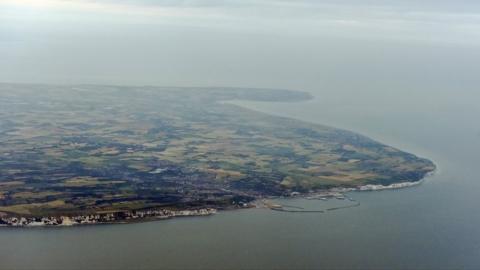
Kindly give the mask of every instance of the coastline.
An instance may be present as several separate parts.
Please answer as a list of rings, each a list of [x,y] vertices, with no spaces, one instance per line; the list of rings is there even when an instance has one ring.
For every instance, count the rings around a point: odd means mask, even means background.
[[[67,227],[83,225],[127,224],[130,223],[154,221],[182,217],[209,216],[216,214],[221,209],[210,208],[205,208],[180,210],[158,209],[153,209],[133,211],[125,211],[112,213],[69,216],[26,217],[11,217],[0,216],[0,227],[19,227],[23,228],[44,227]],[[425,174],[420,180],[395,183],[388,185],[376,185],[370,184],[354,187],[337,187],[322,191],[307,193],[292,192],[290,196],[283,197],[288,198],[302,197],[306,199],[318,199],[323,200],[332,198],[353,200],[344,193],[353,192],[377,191],[408,188],[422,184],[426,178],[431,177],[437,172],[438,168],[435,163],[435,169]],[[249,208],[265,208],[277,211],[282,211],[282,205],[273,204],[266,201],[277,197],[259,197],[246,204],[241,207],[236,207],[222,210],[231,210]],[[287,213],[292,211],[283,211]]]
[[[234,108],[214,107],[213,102],[221,103],[238,100],[287,102],[312,100],[313,96],[309,93],[285,90],[257,89],[258,91],[240,91],[236,88],[230,88],[230,93],[223,88],[205,88],[201,96],[185,100],[188,110],[180,110],[175,118],[169,114],[179,108],[166,106],[177,100],[177,93],[171,89],[158,96],[158,102],[164,104],[173,125],[146,118],[147,123],[165,128],[169,138],[184,147],[184,139],[176,133],[178,128],[184,136],[199,133],[209,133],[210,125],[196,125],[195,131],[188,122],[176,122],[192,112],[200,118],[189,119],[194,122],[214,123],[227,130],[244,130],[229,120],[217,119],[216,115],[237,115],[239,121],[247,121],[256,116],[260,122],[252,122],[248,129],[253,132],[235,132],[235,142],[246,142],[245,147],[236,150],[247,155],[229,155],[232,139],[230,135],[222,137],[220,145],[218,134],[209,135],[202,139],[202,147],[192,147],[193,155],[178,154],[176,146],[169,152],[162,143],[151,144],[151,138],[142,133],[137,136],[126,127],[122,127],[120,134],[130,136],[126,143],[110,144],[108,139],[100,142],[74,135],[58,146],[56,141],[49,142],[37,141],[42,145],[34,162],[22,163],[24,152],[15,142],[5,162],[7,168],[13,164],[26,172],[20,176],[26,181],[13,181],[2,183],[8,193],[0,215],[0,225],[13,226],[66,226],[103,223],[115,223],[187,216],[205,215],[199,207],[208,213],[222,209],[221,200],[203,201],[193,204],[181,204],[181,199],[191,196],[188,201],[211,196],[222,197],[227,209],[252,207],[252,201],[272,195],[281,195],[285,197],[308,196],[316,193],[378,190],[402,188],[418,184],[409,180],[415,181],[425,176],[426,172],[436,169],[427,160],[383,144],[360,134],[349,131],[279,116],[263,113],[238,105]],[[197,156],[212,152],[222,154],[218,159],[235,157],[235,164],[244,164],[241,170],[231,169],[229,165],[214,164],[206,157],[199,166]],[[283,158],[283,164],[293,164],[293,169],[312,160],[320,161],[318,168],[312,167],[313,172],[305,170],[283,172],[277,168],[279,155]],[[129,200],[112,197],[99,198],[94,191],[101,193],[118,194],[120,188],[129,192],[131,201],[152,200],[152,204],[121,205]],[[43,157],[52,151],[62,154],[55,166],[44,166]],[[318,182],[316,177],[331,176],[343,169],[342,164],[348,164],[351,172]],[[162,171],[172,188],[163,190],[157,182]],[[331,155],[315,154],[308,149],[322,148],[326,141]],[[123,159],[118,159],[115,155],[125,155],[130,163],[142,163],[145,167],[125,166]],[[73,125],[80,134],[95,127],[83,123]],[[70,160],[72,152],[82,158],[83,162],[65,165],[63,161]],[[379,162],[369,162],[383,157],[395,157],[404,167],[396,165],[390,160]],[[80,113],[88,106],[89,98],[78,100]],[[129,121],[136,122],[128,109],[118,108]],[[87,164],[93,154],[98,156],[94,163],[105,164],[109,166],[91,166]],[[156,161],[150,159],[150,152],[167,153]],[[118,136],[103,128],[100,133],[112,139]],[[82,87],[81,92],[96,94],[96,87],[91,89]],[[223,181],[220,185],[216,177],[232,178],[239,181]],[[361,183],[383,183],[389,186],[375,185],[355,186]],[[54,179],[46,184],[37,184],[47,176]],[[294,183],[289,182],[287,176],[304,180]],[[212,105],[212,111],[203,111],[204,104]],[[269,142],[264,147],[257,146],[257,138],[260,146],[267,137]],[[146,156],[138,157],[134,152],[149,152]],[[262,167],[272,168],[271,174],[263,172]],[[9,178],[16,179],[17,172],[13,169]],[[160,201],[171,196],[169,203],[154,203]],[[162,128],[150,131],[158,137]],[[255,166],[257,160],[267,160],[265,164]],[[252,160],[252,167],[243,161],[247,157]],[[108,106],[108,96],[99,99]],[[139,101],[149,104],[151,98],[143,98]],[[158,190],[153,196],[143,191]],[[28,89],[26,93],[34,96],[34,89]],[[296,153],[298,149],[306,149],[304,154]],[[104,126],[108,128],[113,121],[107,121]],[[212,194],[212,190],[221,190],[220,194]],[[67,202],[72,204],[67,207],[59,207]],[[45,169],[40,175],[36,167]],[[147,87],[146,94],[155,90]],[[303,137],[311,139],[306,145]],[[403,183],[391,184],[396,181],[407,181]],[[328,170],[323,171],[323,166],[329,166]],[[159,111],[159,119],[165,116]],[[130,145],[132,140],[139,145]],[[13,207],[21,204],[20,210]],[[169,155],[175,156],[172,162]],[[47,135],[52,130],[46,129]],[[252,135],[255,143],[251,144]],[[196,179],[205,178],[203,182]]]
[[[125,211],[112,213],[68,216],[64,215],[60,216],[32,217],[0,217],[0,227],[66,227],[82,225],[113,224],[140,222],[155,220],[171,219],[176,217],[207,216],[214,215],[218,210],[214,208],[199,208],[201,209],[181,210],[155,209],[136,211]]]
[[[361,186],[358,187],[351,191],[376,191],[392,189],[399,189],[411,187],[416,186],[421,184],[428,178],[433,176],[437,172],[438,168],[436,164],[433,165],[435,165],[435,169],[425,174],[421,179],[417,181],[407,182],[403,182],[395,183],[388,185],[375,185],[369,184]]]
[[[303,198],[309,200],[322,200],[335,199],[355,201],[345,193],[352,192],[359,192],[380,191],[387,190],[402,189],[417,186],[423,183],[428,178],[433,176],[438,170],[438,167],[435,163],[435,169],[427,173],[419,180],[394,183],[387,185],[376,185],[370,184],[353,187],[336,187],[326,190],[307,193],[300,193],[294,192],[289,196],[281,197],[286,199],[293,198]],[[260,198],[254,201],[255,206],[258,208],[267,208],[271,210],[286,212],[311,212],[322,213],[325,211],[288,211],[283,209],[284,205],[274,204],[268,201],[268,199],[275,199],[280,197],[269,197],[267,198]],[[341,207],[337,209],[348,208],[350,207]]]

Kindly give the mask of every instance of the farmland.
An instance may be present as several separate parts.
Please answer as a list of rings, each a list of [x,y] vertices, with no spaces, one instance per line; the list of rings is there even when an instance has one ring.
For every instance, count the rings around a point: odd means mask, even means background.
[[[224,88],[193,88],[129,87],[98,85],[79,85],[73,86],[0,84],[0,211],[5,215],[40,216],[114,212],[155,208],[188,209],[203,207],[224,208],[262,196],[287,195],[294,191],[302,193],[337,187],[354,187],[367,184],[384,184],[418,181],[435,168],[430,161],[385,145],[358,134],[343,130],[260,113],[224,102],[231,100],[282,101],[300,102],[311,98],[309,94],[285,90]]]

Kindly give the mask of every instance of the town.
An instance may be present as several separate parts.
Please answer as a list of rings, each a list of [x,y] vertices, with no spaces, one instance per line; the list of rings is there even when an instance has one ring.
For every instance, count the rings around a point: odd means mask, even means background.
[[[79,225],[109,223],[122,223],[131,222],[136,220],[155,219],[167,219],[175,217],[200,216],[208,216],[216,213],[218,211],[213,208],[201,208],[203,209],[183,210],[155,209],[140,211],[128,211],[111,213],[87,215],[67,216],[53,216],[36,218],[34,217],[0,217],[0,226],[24,227],[25,226],[66,226]]]

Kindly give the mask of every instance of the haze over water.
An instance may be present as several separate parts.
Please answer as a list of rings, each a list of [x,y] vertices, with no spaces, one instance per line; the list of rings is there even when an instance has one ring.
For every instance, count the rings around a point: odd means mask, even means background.
[[[138,224],[94,226],[58,229],[0,229],[0,242],[5,244],[0,245],[0,262],[4,269],[41,267],[46,269],[117,268],[121,269],[144,268],[204,268],[229,269],[246,268],[279,269],[333,267],[338,268],[427,268],[436,269],[466,268],[475,269],[480,263],[480,218],[478,214],[478,194],[479,186],[476,154],[480,146],[478,133],[473,123],[480,110],[477,106],[463,107],[471,101],[467,96],[460,98],[458,94],[429,96],[434,107],[415,95],[393,97],[394,102],[378,105],[374,94],[362,101],[322,95],[322,90],[314,93],[318,98],[308,103],[244,103],[246,106],[271,113],[322,123],[332,123],[358,131],[387,143],[434,160],[439,167],[438,173],[417,187],[399,190],[375,192],[355,192],[350,195],[361,203],[359,207],[320,214],[293,214],[256,209],[225,212],[206,218],[188,218]],[[290,200],[288,204],[312,206],[312,201]],[[314,202],[320,209],[323,202]]]
[[[393,146],[433,160],[439,168],[436,174],[417,187],[391,191],[355,193],[350,194],[362,204],[358,207],[320,214],[290,214],[258,209],[224,212],[208,218],[189,218],[126,225],[36,229],[0,229],[0,269],[160,268],[224,269],[365,268],[477,269],[480,265],[480,216],[478,211],[480,183],[478,173],[480,143],[479,36],[479,8],[475,1],[409,1],[399,5],[389,1],[369,1],[370,7],[357,5],[353,1],[325,2],[322,6],[303,0],[303,6],[282,6],[283,1],[269,1],[259,9],[232,5],[188,6],[171,4],[158,6],[151,2],[132,8],[123,19],[119,14],[126,10],[107,1],[99,1],[93,6],[74,1],[45,1],[47,6],[31,4],[36,1],[5,1],[0,3],[0,80],[6,82],[90,83],[178,85],[217,85],[297,89],[311,92],[315,97],[313,101],[298,103],[268,103],[238,102],[244,106],[269,113],[352,130]],[[302,200],[291,202],[300,205],[313,203]]]

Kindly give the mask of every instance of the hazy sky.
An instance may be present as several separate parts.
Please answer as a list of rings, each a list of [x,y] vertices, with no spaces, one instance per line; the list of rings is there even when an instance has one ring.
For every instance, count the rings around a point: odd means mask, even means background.
[[[0,81],[13,82],[94,83],[182,85],[221,85],[310,89],[322,87],[328,88],[377,87],[471,87],[478,84],[477,77],[480,59],[480,1],[474,0],[326,0],[263,0],[192,1],[169,0],[160,1],[106,0],[95,1],[67,0],[0,0]]]

